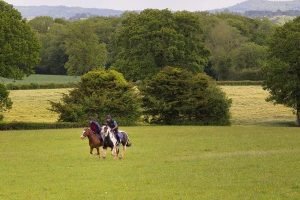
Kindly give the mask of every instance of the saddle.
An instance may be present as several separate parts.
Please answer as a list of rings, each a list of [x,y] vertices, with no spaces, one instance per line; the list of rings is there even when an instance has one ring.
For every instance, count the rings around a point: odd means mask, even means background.
[[[117,134],[121,141],[122,139],[123,141],[123,136],[122,132],[119,131]]]

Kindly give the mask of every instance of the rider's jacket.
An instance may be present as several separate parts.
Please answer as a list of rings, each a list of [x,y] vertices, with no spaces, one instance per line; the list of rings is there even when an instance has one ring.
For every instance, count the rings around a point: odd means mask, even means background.
[[[97,134],[100,134],[101,130],[101,127],[99,123],[95,121],[91,121],[90,124],[90,126],[91,130]]]
[[[110,127],[112,129],[116,127],[119,127],[118,126],[118,125],[116,121],[114,120],[109,120],[111,121],[107,120],[106,122],[108,127]],[[116,132],[118,132],[118,128],[116,128],[115,131]]]

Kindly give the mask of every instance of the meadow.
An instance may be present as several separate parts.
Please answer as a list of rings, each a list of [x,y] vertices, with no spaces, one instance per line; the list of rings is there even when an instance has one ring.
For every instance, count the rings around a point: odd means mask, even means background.
[[[9,84],[19,85],[32,84],[41,84],[39,85],[48,84],[58,84],[77,83],[80,79],[80,77],[79,76],[75,76],[57,75],[47,75],[33,74],[21,80],[18,80],[8,79],[0,77],[0,83]]]
[[[268,92],[263,90],[261,86],[220,86],[223,90],[233,102],[231,107],[232,123],[234,125],[258,125],[256,124],[265,125],[287,125],[291,124],[296,120],[291,109],[281,105],[275,105],[272,103],[264,101],[268,95]],[[57,121],[58,115],[48,110],[50,107],[49,100],[54,101],[59,101],[63,93],[67,93],[70,89],[42,89],[40,90],[16,90],[10,91],[10,96],[13,102],[13,109],[8,112],[4,113],[4,121],[43,122],[53,122]]]
[[[87,140],[80,141],[81,129],[26,131],[15,131],[1,132],[0,137],[0,199],[11,200],[44,200],[61,200],[70,199],[74,200],[115,199],[210,199],[238,199],[282,199],[295,200],[300,198],[300,136],[298,128],[274,127],[236,126],[230,127],[185,127],[175,126],[153,127],[125,127],[134,145],[128,149],[125,160],[115,160],[110,156],[105,160],[100,159],[96,156],[90,155]]]

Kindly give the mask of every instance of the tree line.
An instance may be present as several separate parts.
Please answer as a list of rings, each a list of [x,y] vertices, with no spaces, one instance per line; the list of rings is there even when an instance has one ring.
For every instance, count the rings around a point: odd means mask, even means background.
[[[38,17],[28,22],[37,35],[41,45],[40,56],[41,60],[35,69],[36,73],[53,74],[81,75],[92,69],[100,67],[114,69],[121,71],[128,80],[142,80],[155,74],[165,66],[179,66],[193,72],[205,72],[215,79],[220,80],[262,80],[261,70],[267,60],[267,41],[276,26],[267,20],[252,19],[237,15],[229,14],[212,14],[204,12],[173,12],[166,10],[147,9],[139,13],[128,12],[119,17],[92,17],[84,20],[70,21],[48,17]]]
[[[151,122],[165,123],[169,124],[178,123],[206,123],[228,124],[230,102],[211,79],[224,80],[231,80],[245,78],[250,79],[264,79],[264,89],[271,91],[268,100],[294,108],[300,126],[300,22],[299,17],[281,27],[275,27],[267,20],[257,20],[231,14],[212,14],[200,12],[172,12],[168,10],[147,9],[139,13],[129,12],[120,17],[112,18],[96,17],[78,21],[69,21],[47,17],[40,17],[28,22],[22,18],[19,12],[10,5],[0,0],[0,77],[19,79],[34,72],[40,72],[56,74],[84,75],[79,85],[68,95],[64,96],[62,103],[52,105],[53,110],[60,113],[60,119],[64,121],[75,121],[88,114],[91,108],[96,111],[103,105],[119,115],[124,116],[129,114],[128,109],[134,111],[131,116],[133,121],[142,113],[144,118]],[[1,84],[0,91],[0,112],[10,109],[12,104],[5,87]],[[101,85],[103,80],[107,80],[108,85],[104,84],[104,88],[97,89],[97,84]],[[134,82],[138,89],[134,89],[127,81]],[[102,89],[109,92],[98,93]]]

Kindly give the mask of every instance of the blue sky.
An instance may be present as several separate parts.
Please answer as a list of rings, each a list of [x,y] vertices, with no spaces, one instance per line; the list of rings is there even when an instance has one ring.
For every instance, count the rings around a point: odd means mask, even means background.
[[[245,0],[45,0],[4,0],[8,3],[15,5],[59,5],[74,6],[94,8],[106,8],[122,10],[141,10],[147,8],[157,8],[161,9],[168,8],[172,10],[188,10],[192,11],[199,10],[207,10],[226,7],[234,5]]]

